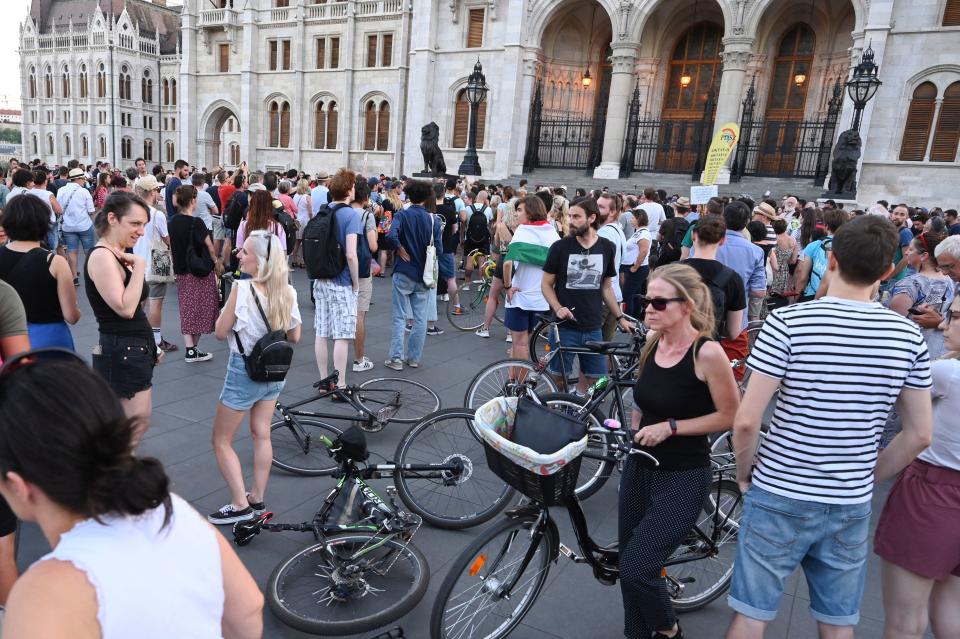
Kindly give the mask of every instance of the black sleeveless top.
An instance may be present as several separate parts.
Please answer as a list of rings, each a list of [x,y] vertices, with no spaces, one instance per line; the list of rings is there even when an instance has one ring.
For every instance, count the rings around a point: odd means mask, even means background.
[[[102,246],[95,246],[88,255],[84,267],[84,281],[86,294],[98,324],[100,333],[120,336],[139,337],[152,340],[153,335],[151,326],[142,308],[142,304],[148,295],[148,286],[144,282],[140,300],[133,317],[129,319],[121,317],[106,303],[97,289],[88,272],[89,258],[93,251],[102,248],[110,250]],[[133,273],[114,255],[124,272],[124,288],[130,284]]]
[[[8,283],[16,290],[24,305],[28,322],[37,324],[63,322],[64,319],[58,295],[57,280],[49,271],[54,254],[42,248],[34,248],[27,252],[12,251],[9,247],[1,247],[0,252],[0,278]]]
[[[696,418],[715,412],[715,407],[706,383],[697,378],[694,363],[696,354],[707,339],[701,338],[695,342],[677,364],[669,368],[663,368],[656,363],[657,344],[648,356],[634,389],[634,402],[642,412],[640,427],[666,421],[670,418],[678,420]],[[677,435],[669,437],[658,445],[651,447],[633,445],[655,456],[660,461],[660,470],[681,470],[710,466],[709,442],[706,435],[689,436]]]

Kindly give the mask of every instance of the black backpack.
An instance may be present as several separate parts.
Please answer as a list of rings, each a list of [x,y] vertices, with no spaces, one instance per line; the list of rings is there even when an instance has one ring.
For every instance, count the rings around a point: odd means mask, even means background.
[[[277,222],[284,230],[287,244],[286,251],[288,255],[292,253],[296,243],[296,235],[298,227],[297,221],[285,209],[282,208],[278,209],[274,209],[275,218]]]
[[[337,232],[335,212],[341,205],[334,207],[324,204],[308,223],[304,229],[302,240],[303,253],[309,279],[332,279],[341,273],[346,265],[346,255],[344,247],[340,243],[339,236]]]
[[[485,244],[490,242],[490,234],[487,217],[484,213],[485,207],[478,210],[475,205],[471,205],[472,212],[469,218],[466,233],[466,238],[470,243],[479,244]]]
[[[714,278],[701,277],[710,291],[714,307],[715,328],[714,335],[723,336],[725,327],[727,307],[726,292],[726,287],[735,271],[728,267],[724,266]]]
[[[230,230],[237,231],[246,214],[246,206],[240,203],[240,195],[243,191],[236,191],[230,198],[224,207],[222,215],[222,221],[225,228]],[[248,204],[250,199],[247,199]]]
[[[358,278],[365,278],[370,277],[370,264],[372,257],[372,253],[369,247],[366,230],[366,221],[373,213],[369,210],[365,210],[361,218],[361,225],[362,233],[358,237],[357,244],[358,266]]]
[[[251,292],[259,312],[267,328],[268,332],[255,343],[249,355],[245,354],[238,333],[234,331],[235,338],[239,352],[244,361],[247,374],[252,381],[267,382],[275,382],[284,380],[290,368],[294,351],[293,345],[287,338],[286,330],[272,330],[267,317],[259,300],[259,296],[251,283]]]

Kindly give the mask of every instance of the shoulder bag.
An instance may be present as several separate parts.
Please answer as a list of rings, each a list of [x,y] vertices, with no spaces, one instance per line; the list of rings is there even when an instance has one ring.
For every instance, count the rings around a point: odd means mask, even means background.
[[[149,261],[147,265],[145,280],[149,283],[169,283],[174,281],[174,277],[171,250],[162,240],[157,231],[156,224],[156,211],[151,210],[151,231]]]

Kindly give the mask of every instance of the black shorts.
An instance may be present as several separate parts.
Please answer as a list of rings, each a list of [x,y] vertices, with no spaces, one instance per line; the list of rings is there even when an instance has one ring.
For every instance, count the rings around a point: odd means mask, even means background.
[[[495,277],[503,280],[503,275],[504,255],[500,255],[495,261],[494,276]]]
[[[489,255],[490,251],[489,243],[473,243],[466,240],[463,245],[463,254],[465,258],[470,255],[470,253],[476,250],[481,252],[484,255]]]
[[[121,398],[129,399],[138,393],[151,388],[153,371],[156,364],[156,347],[152,337],[148,338],[135,336],[119,336],[100,333],[99,341],[101,352],[92,356],[93,368],[107,381],[113,391]]]

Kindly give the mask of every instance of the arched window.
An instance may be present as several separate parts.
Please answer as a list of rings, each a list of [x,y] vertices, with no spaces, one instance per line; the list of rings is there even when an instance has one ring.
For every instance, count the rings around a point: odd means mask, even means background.
[[[88,84],[87,71],[85,65],[81,65],[78,76],[79,94],[80,98],[88,98]]]
[[[944,93],[930,151],[930,162],[954,162],[957,157],[958,147],[960,140],[960,80],[948,86]]]
[[[107,158],[107,142],[105,136],[99,136],[98,140],[99,152],[99,158]]]
[[[319,149],[335,149],[337,146],[337,136],[338,118],[337,103],[332,100],[328,102],[318,101],[315,108],[315,125],[314,148]]]
[[[118,89],[119,98],[125,100],[132,100],[131,81],[131,76],[129,70],[126,65],[121,67],[121,72],[118,79]]]
[[[280,147],[285,148],[289,148],[290,144],[290,121],[291,111],[289,102],[284,101],[281,106],[280,111]]]
[[[767,119],[797,119],[802,118],[807,91],[810,84],[810,76],[815,46],[814,34],[807,24],[798,23],[786,32],[780,42],[775,62],[773,80],[767,103]],[[798,83],[797,78],[802,78],[802,82]]]
[[[52,156],[55,152],[54,138],[52,134],[47,134],[47,153]]]
[[[36,70],[31,66],[29,72],[28,89],[30,98],[37,98],[37,87]]]
[[[465,89],[461,89],[456,95],[453,135],[453,148],[466,148],[468,141],[469,130],[470,106]],[[487,101],[485,97],[478,107],[476,148],[483,148],[484,144]]]
[[[170,87],[169,82],[165,77],[162,81],[163,105],[167,107],[170,103]]]
[[[723,28],[716,24],[703,22],[692,26],[681,37],[674,48],[671,59],[663,107],[662,119],[685,119],[691,116],[698,117],[702,115],[705,104],[714,85],[719,83],[722,66],[719,51]],[[690,79],[689,83],[684,87],[682,80]]]
[[[378,103],[374,100],[368,100],[364,108],[364,150],[370,150],[387,151],[389,140],[390,108],[388,102],[384,100]]]
[[[280,109],[278,102],[272,101],[269,106],[268,115],[268,137],[267,146],[273,148],[279,147]]]
[[[167,141],[165,144],[165,161],[169,163],[171,162],[175,162],[175,147],[173,141]]]
[[[51,68],[47,67],[45,74],[45,98],[54,98],[54,93],[53,74]]]
[[[33,155],[37,155],[39,153],[38,146],[38,138],[36,134],[32,134],[32,151]]]
[[[143,158],[147,161],[153,161],[153,141],[149,139],[145,139],[143,147]]]
[[[924,82],[914,90],[906,120],[899,159],[903,161],[920,161],[924,159],[932,123],[937,93],[937,87],[931,82]]]
[[[141,101],[146,104],[153,104],[153,84],[152,79],[150,76],[149,70],[145,70],[142,78],[141,79]]]
[[[71,144],[71,140],[69,134],[64,135],[64,139],[63,152],[65,157],[68,157],[72,155]]]
[[[61,90],[63,98],[69,98],[71,93],[70,88],[70,76],[68,68],[64,67],[61,73]]]
[[[106,98],[106,77],[104,65],[101,63],[98,68],[97,75],[97,98]]]
[[[127,160],[132,159],[132,139],[128,137],[124,137],[121,141],[121,158]]]
[[[176,79],[172,79],[170,82],[171,91],[170,89],[171,99],[171,105],[177,105],[177,83]]]
[[[89,144],[87,136],[83,135],[81,138],[81,157],[85,159],[89,158]]]
[[[238,166],[240,163],[240,149],[239,144],[235,143],[231,143],[229,149],[229,161],[230,165],[234,166]]]

